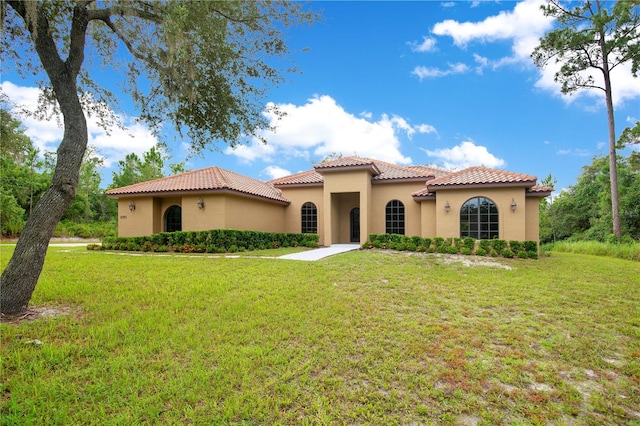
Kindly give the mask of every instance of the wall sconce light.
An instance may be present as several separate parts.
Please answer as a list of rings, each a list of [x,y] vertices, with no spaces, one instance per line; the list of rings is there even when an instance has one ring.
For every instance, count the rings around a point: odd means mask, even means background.
[[[199,209],[203,209],[205,205],[204,200],[201,198],[199,198],[197,202],[197,205]]]
[[[128,207],[131,212],[135,211],[136,207],[135,201],[131,200]]]
[[[449,212],[451,207],[449,203],[447,202],[449,201],[447,201],[444,207],[446,212],[448,213]]]
[[[517,207],[517,205],[514,199],[512,197],[512,201],[510,205],[511,207],[512,212],[515,212]]]

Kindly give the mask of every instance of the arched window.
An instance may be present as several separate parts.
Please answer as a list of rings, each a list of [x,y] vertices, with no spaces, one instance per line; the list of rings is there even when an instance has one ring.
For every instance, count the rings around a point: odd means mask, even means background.
[[[315,204],[311,202],[307,202],[302,205],[301,211],[301,233],[310,233],[317,234],[317,208]]]
[[[471,237],[477,239],[489,239],[498,238],[499,234],[498,227],[499,223],[498,210],[494,202],[487,198],[481,197],[475,197],[466,201],[462,206],[460,214],[460,237]]]
[[[166,210],[164,217],[164,226],[165,232],[182,231],[182,226],[181,207],[177,205],[173,205]]]
[[[405,210],[404,205],[401,201],[397,200],[393,200],[386,204],[386,234],[405,234]]]

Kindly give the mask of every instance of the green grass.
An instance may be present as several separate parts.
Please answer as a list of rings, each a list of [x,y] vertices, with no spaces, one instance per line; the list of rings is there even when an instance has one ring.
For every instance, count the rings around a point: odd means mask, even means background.
[[[608,243],[596,241],[561,241],[543,246],[543,251],[548,251],[586,254],[598,256],[605,256],[631,260],[640,261],[640,242],[630,243],[626,244],[622,243]]]
[[[0,418],[4,424],[482,424],[640,424],[640,263],[617,259],[560,253],[537,260],[466,258],[473,263],[467,267],[460,257],[379,251],[355,251],[312,263],[253,257],[234,258],[181,255],[131,255],[52,247],[31,305],[68,310],[68,314],[17,324],[0,324],[2,367]],[[6,265],[11,247],[2,247],[1,265]]]

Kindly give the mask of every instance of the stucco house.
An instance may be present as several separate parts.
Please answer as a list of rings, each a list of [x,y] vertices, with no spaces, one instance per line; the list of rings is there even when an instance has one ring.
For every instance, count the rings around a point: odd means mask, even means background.
[[[265,182],[217,167],[210,167],[177,175],[110,190],[106,194],[118,200],[118,232],[120,236],[139,236],[168,231],[185,230],[235,229],[274,232],[318,233],[321,246],[339,243],[365,242],[369,234],[392,233],[426,237],[472,237],[478,239],[539,240],[539,200],[549,195],[554,188],[537,185],[535,176],[481,167],[472,167],[453,172],[427,166],[401,166],[373,159],[351,156],[316,164],[311,170]]]

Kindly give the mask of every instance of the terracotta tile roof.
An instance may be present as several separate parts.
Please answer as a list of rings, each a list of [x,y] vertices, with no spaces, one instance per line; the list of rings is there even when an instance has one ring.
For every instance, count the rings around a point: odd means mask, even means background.
[[[273,185],[277,187],[291,185],[289,186],[306,185],[321,185],[323,182],[323,177],[313,169],[308,171],[302,172],[269,181],[268,183]]]
[[[407,168],[418,171],[419,172],[428,174],[437,178],[447,175],[451,173],[451,171],[442,169],[436,167],[424,165],[416,165],[414,166],[407,166]]]
[[[414,198],[435,198],[435,193],[433,192],[429,192],[428,188],[424,188],[424,189],[414,192],[410,195]]]
[[[537,194],[546,196],[550,194],[550,193],[554,191],[553,187],[538,185],[534,185],[533,187],[529,188],[528,187],[527,193],[532,195]]]
[[[401,166],[383,161],[355,156],[349,156],[321,163],[315,166],[314,169],[319,172],[342,169],[365,168],[370,168],[373,173],[372,181],[376,181],[426,179],[436,177],[436,169],[425,166]]]
[[[450,187],[495,184],[502,184],[521,185],[525,187],[531,187],[535,185],[537,177],[535,176],[494,169],[480,166],[471,167],[436,178],[427,182],[427,187],[432,191],[442,187]]]
[[[356,156],[349,156],[347,157],[343,157],[333,160],[325,161],[314,166],[314,170],[324,170],[329,169],[350,167],[367,166],[375,166],[376,161],[368,158],[364,158]]]
[[[210,167],[185,173],[114,189],[107,191],[107,195],[115,197],[129,195],[138,195],[183,192],[197,192],[221,190],[228,190],[250,195],[288,203],[287,199],[283,197],[280,190],[267,183],[218,167]]]

